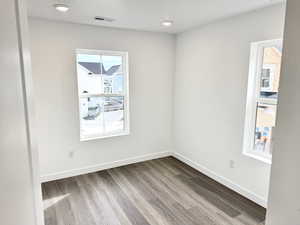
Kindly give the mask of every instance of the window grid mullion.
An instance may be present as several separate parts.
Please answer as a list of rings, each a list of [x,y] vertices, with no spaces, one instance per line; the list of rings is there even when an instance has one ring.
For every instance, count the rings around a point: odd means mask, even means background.
[[[80,98],[97,97],[125,97],[126,95],[122,93],[123,94],[106,94],[102,93],[104,94],[82,94],[81,93]]]

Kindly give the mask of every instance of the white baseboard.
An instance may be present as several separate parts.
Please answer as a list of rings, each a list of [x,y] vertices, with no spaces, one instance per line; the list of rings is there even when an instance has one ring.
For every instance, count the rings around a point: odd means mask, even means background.
[[[267,200],[260,196],[243,187],[224,177],[219,175],[207,168],[202,166],[197,163],[178,153],[173,153],[172,156],[192,167],[200,172],[213,179],[231,189],[245,197],[266,208],[267,206]]]
[[[164,151],[166,152],[161,152],[134,157],[116,161],[107,163],[99,164],[91,166],[75,169],[60,172],[56,173],[48,174],[41,176],[41,183],[65,178],[66,178],[80,175],[99,171],[103,170],[117,167],[131,164],[145,161],[170,156],[172,156],[192,167],[202,173],[222,184],[251,200],[262,206],[266,208],[267,204],[267,200],[246,189],[226,178],[217,174],[209,169],[205,167],[200,165],[192,160],[189,159],[181,154],[174,152],[168,151]]]
[[[41,183],[71,177],[80,175],[99,171],[103,170],[117,167],[145,161],[170,156],[172,155],[172,152],[166,151],[165,152],[161,152],[134,157],[116,161],[107,163],[99,164],[91,166],[75,169],[50,174],[42,175],[41,178]]]

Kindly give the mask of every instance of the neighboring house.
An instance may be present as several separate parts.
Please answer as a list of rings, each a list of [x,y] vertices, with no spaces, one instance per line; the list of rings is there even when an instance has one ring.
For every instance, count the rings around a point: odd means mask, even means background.
[[[123,82],[123,75],[121,72],[121,65],[115,65],[111,66],[107,71],[101,63],[93,62],[78,62],[77,66],[79,89],[79,93],[92,94],[106,93],[107,94],[114,94],[122,92]],[[102,98],[90,97],[85,98],[81,98],[80,104],[81,110],[81,118],[88,120],[92,120],[100,114],[103,110],[100,108],[104,105],[105,106],[104,111],[109,111],[118,110],[123,108],[123,102],[116,97],[107,99]]]
[[[262,152],[268,151],[272,153],[271,143],[272,135],[272,131],[276,124],[277,101],[278,95],[281,65],[282,49],[278,47],[268,47],[264,49],[262,70],[261,77],[260,98],[268,99],[270,104],[259,104],[257,108],[256,123],[255,148],[264,151]]]
[[[276,47],[270,47],[264,49],[264,53],[263,58],[264,56],[263,64],[263,68],[261,80],[261,91],[263,92],[267,92],[264,94],[269,95],[274,95],[275,99],[277,96],[279,85],[280,76],[281,64],[281,58],[282,54],[281,52],[282,50]]]
[[[100,93],[118,93],[122,92],[123,82],[123,75],[121,72],[121,65],[115,65],[111,66],[107,71],[101,63],[91,62],[80,62],[77,64],[78,78],[79,76],[81,86],[79,90],[81,94],[84,91],[91,94]]]

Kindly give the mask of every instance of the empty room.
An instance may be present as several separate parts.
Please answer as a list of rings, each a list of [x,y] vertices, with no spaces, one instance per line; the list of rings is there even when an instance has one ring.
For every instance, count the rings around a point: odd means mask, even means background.
[[[299,189],[300,154],[298,140],[300,136],[300,64],[298,54],[300,50],[300,0],[151,0],[2,0],[1,15],[0,52],[2,69],[0,87],[1,114],[0,169],[0,224],[7,225],[300,225]]]

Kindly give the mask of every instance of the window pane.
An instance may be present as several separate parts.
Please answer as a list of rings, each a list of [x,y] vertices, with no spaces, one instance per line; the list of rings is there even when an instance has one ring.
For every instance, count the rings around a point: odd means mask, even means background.
[[[77,67],[79,90],[79,94],[123,94],[124,86],[124,77],[122,73],[122,56],[93,55],[85,54],[77,54]]]
[[[99,55],[77,54],[77,66],[78,80],[79,94],[87,93],[92,94],[97,94],[101,93],[102,89],[102,79],[101,75],[103,68],[100,55]]]
[[[87,138],[87,137],[91,137],[95,135],[103,134],[105,132],[103,124],[103,114],[104,98],[102,97],[89,97],[87,98],[80,98],[80,108],[81,130],[81,136]]]
[[[103,75],[103,93],[108,94],[119,94],[123,93],[124,87],[124,78],[123,74],[116,74],[111,76]]]
[[[275,126],[276,120],[276,116],[277,106],[275,105],[267,104],[263,104],[259,103],[257,106],[257,112],[256,121],[254,150],[255,150],[261,153],[272,154],[271,149],[272,131]]]
[[[124,129],[124,97],[105,97],[104,110],[104,114],[105,128],[106,132],[111,133],[118,131],[123,131]]]
[[[280,74],[281,63],[282,49],[281,45],[279,46],[265,47],[263,50],[263,59],[261,71],[260,90],[260,97],[262,98],[266,98],[277,99],[278,97],[278,93]]]
[[[81,98],[80,103],[81,132],[82,138],[86,138],[95,137],[100,135],[113,133],[125,130],[124,129],[124,97],[90,97],[86,98]]]
[[[102,55],[103,67],[103,93],[108,93],[119,94],[123,92],[124,80],[122,72],[122,56],[116,56]]]
[[[103,69],[102,74],[104,74],[108,76],[111,76],[115,74],[122,73],[122,56],[116,56],[102,55],[102,59],[104,71]]]

